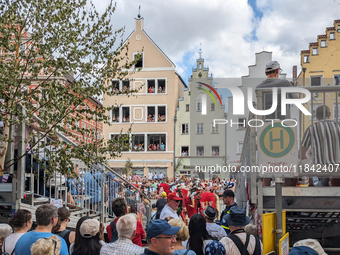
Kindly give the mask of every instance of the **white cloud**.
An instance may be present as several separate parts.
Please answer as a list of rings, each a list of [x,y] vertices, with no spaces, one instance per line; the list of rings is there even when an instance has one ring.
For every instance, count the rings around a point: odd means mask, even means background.
[[[279,61],[284,71],[290,76],[293,65],[300,65],[300,51],[308,48],[309,43],[316,41],[317,35],[324,33],[326,27],[332,26],[334,19],[339,19],[340,6],[332,0],[289,0],[279,1],[257,0],[257,9],[263,13],[262,19],[257,18],[247,0],[213,0],[209,1],[203,0],[174,0],[170,1],[150,0],[118,0],[116,12],[112,21],[117,27],[126,26],[125,38],[134,30],[134,18],[138,13],[139,4],[141,7],[141,14],[144,18],[144,29],[155,42],[176,65],[178,73],[182,75],[184,80],[188,80],[187,73],[195,64],[195,60],[198,56],[199,45],[202,43],[203,58],[215,77],[239,77],[248,73],[248,66],[254,64],[255,53],[264,50],[273,52],[273,58]],[[107,4],[107,0],[95,0],[95,4],[101,8]]]

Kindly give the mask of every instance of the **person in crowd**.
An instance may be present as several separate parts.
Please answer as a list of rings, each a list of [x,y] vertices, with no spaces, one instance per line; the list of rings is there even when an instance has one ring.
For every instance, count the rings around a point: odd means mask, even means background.
[[[109,241],[113,241],[112,238],[113,237],[112,233],[120,217],[125,215],[126,213],[127,215],[127,204],[125,199],[121,197],[117,198],[112,201],[112,210],[116,217],[112,224],[108,225],[106,229],[107,231]],[[135,235],[132,240],[133,243],[141,247],[143,247],[142,243],[142,239],[144,239],[146,235],[141,222],[139,221],[141,220],[137,220],[136,227]]]
[[[175,219],[179,219],[178,215],[176,211],[179,206],[181,200],[182,200],[177,193],[173,192],[174,193],[169,193],[167,199],[167,203],[162,210],[160,215],[160,219],[164,219],[167,217],[172,217]]]
[[[251,224],[247,224],[249,225],[246,225],[244,229],[246,233],[246,234],[253,235],[257,237],[258,237],[258,231],[256,225]]]
[[[340,124],[334,120],[330,120],[331,113],[330,109],[327,105],[322,105],[316,108],[316,118],[318,121],[309,126],[304,133],[303,138],[301,144],[301,160],[307,159],[309,156],[311,161],[307,161],[303,163],[316,164],[324,165],[333,164],[340,164],[340,154],[339,150],[340,140],[339,134],[340,130]],[[340,178],[321,178],[319,186],[329,186],[329,184],[332,186],[340,186]],[[307,155],[308,148],[313,152],[311,156]],[[314,187],[313,183],[312,178],[310,178],[309,185]],[[314,155],[314,159],[312,159],[312,155]]]
[[[228,213],[225,217],[231,232],[227,237],[222,238],[220,242],[223,244],[226,250],[226,254],[238,255],[243,254],[243,251],[245,247],[250,255],[261,255],[263,250],[262,244],[260,240],[256,236],[246,234],[244,227],[250,223],[250,219],[246,215],[245,210],[235,206],[230,209],[229,215]]]
[[[97,219],[93,219],[87,216],[84,216],[78,220],[76,227],[76,232],[75,241],[70,247],[70,255],[100,255],[100,251],[101,247],[105,244],[104,239],[104,228],[103,224],[98,221]]]
[[[222,197],[223,201],[223,202],[226,206],[226,208],[222,211],[220,219],[221,219],[220,222],[221,225],[225,230],[228,235],[230,232],[230,230],[227,222],[225,218],[225,216],[229,214],[231,208],[237,206],[236,202],[234,200],[235,195],[233,191],[229,190],[225,190],[221,197]]]
[[[59,238],[57,236],[53,235],[52,236],[45,238],[41,238],[36,241],[31,247],[30,249],[32,255],[59,255],[60,253],[61,246],[61,242]]]
[[[14,254],[16,242],[18,241],[20,237],[26,233],[31,229],[33,222],[33,220],[31,212],[27,210],[23,209],[19,209],[14,215],[12,219],[11,219],[9,223],[14,229],[14,233],[9,235],[3,242],[2,249],[3,252],[7,252],[9,255]],[[12,229],[10,229],[10,233],[12,233]]]
[[[1,224],[0,225],[0,246],[3,246],[1,247],[2,251],[4,248],[3,244],[5,239],[6,238],[12,234],[12,230],[13,231],[11,226],[5,223]]]
[[[209,236],[211,236],[211,239],[218,240],[220,240],[227,235],[224,229],[219,225],[215,223],[214,224],[214,220],[217,216],[217,212],[212,206],[208,206],[207,209],[202,212],[206,220],[207,224],[206,223],[206,228],[208,232]]]
[[[294,244],[292,249],[290,250],[289,255],[299,255],[303,254],[316,255],[327,255],[318,241],[314,239],[304,239],[299,241]]]
[[[132,240],[136,234],[137,222],[136,215],[132,214],[126,214],[128,215],[121,216],[117,222],[116,227],[118,234],[118,240],[112,243],[105,244],[100,251],[100,255],[113,255],[117,254],[132,255],[138,255],[143,253],[144,249],[137,245],[133,244]]]
[[[69,249],[72,242],[73,243],[75,240],[75,231],[71,231],[67,229],[66,230],[67,225],[70,220],[70,214],[69,210],[65,207],[60,207],[58,210],[58,220],[57,224],[53,227],[52,232],[53,233],[63,238],[65,241],[67,245],[68,250]]]
[[[148,227],[147,234],[147,240],[148,248],[143,251],[145,252],[140,255],[152,254],[150,255],[169,255],[174,253],[174,249],[176,241],[176,235],[181,228],[172,226],[166,221],[161,219],[156,219],[158,220],[151,221]]]
[[[206,221],[203,215],[199,214],[195,214],[190,218],[189,227],[189,237],[188,241],[183,243],[184,246],[188,249],[192,250],[198,255],[204,255],[205,251],[206,245],[212,241],[209,237],[209,235],[206,228]]]
[[[161,194],[161,198],[156,201],[157,212],[156,215],[156,219],[159,219],[160,217],[160,215],[164,207],[167,203],[167,196],[166,192],[162,192]]]
[[[205,249],[205,254],[208,255],[226,255],[226,251],[224,247],[220,242],[215,240],[215,241],[208,243]]]
[[[101,177],[102,173],[99,171],[90,171],[85,173],[84,177],[85,189],[86,195],[90,196],[89,204],[90,202],[90,209],[94,211],[98,209],[100,205],[101,201]]]
[[[181,228],[177,233],[176,238],[176,242],[174,246],[175,251],[174,251],[173,255],[185,255],[183,254],[190,255],[195,255],[197,254],[193,251],[185,248],[182,244],[182,242],[185,242],[189,237],[189,233],[188,228],[182,220],[178,219],[170,219],[172,220],[168,221],[171,226],[179,227]]]
[[[30,247],[34,243],[39,239],[49,237],[53,235],[51,232],[53,227],[57,224],[58,219],[58,215],[57,208],[50,204],[45,204],[38,207],[35,213],[36,217],[36,222],[37,226],[34,231],[30,231],[21,236],[21,237],[17,242],[15,246],[15,253],[22,255],[31,255]],[[68,255],[67,245],[64,239],[58,236],[61,242],[60,255]]]

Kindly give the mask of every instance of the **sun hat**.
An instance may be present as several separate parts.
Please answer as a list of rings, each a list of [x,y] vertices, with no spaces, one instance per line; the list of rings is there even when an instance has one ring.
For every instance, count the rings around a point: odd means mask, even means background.
[[[236,206],[234,206],[230,209],[230,213],[225,216],[225,219],[228,224],[229,225],[237,227],[242,227],[247,225],[250,223],[250,219],[246,215],[245,209],[240,208]]]

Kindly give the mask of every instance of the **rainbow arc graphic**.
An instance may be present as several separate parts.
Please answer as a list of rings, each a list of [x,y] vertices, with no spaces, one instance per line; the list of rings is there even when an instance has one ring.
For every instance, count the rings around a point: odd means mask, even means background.
[[[207,101],[206,96],[204,93],[202,96],[202,109],[201,113],[202,115],[206,115],[207,113]],[[222,101],[216,90],[211,86],[207,84],[201,82],[197,82],[197,83],[206,87],[212,91],[217,97],[222,107]],[[197,89],[201,90],[207,93],[213,100],[215,104],[216,105],[217,105],[216,101],[213,95],[210,91],[206,89],[201,87],[197,87]]]

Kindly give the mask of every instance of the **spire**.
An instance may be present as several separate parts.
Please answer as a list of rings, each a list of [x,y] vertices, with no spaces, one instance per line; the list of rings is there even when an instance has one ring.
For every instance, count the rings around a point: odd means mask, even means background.
[[[200,43],[199,55],[199,59],[203,58],[202,57],[202,48],[201,50],[202,43]]]
[[[141,19],[140,9],[141,11],[141,4],[139,7],[139,11],[137,17],[139,19]]]

